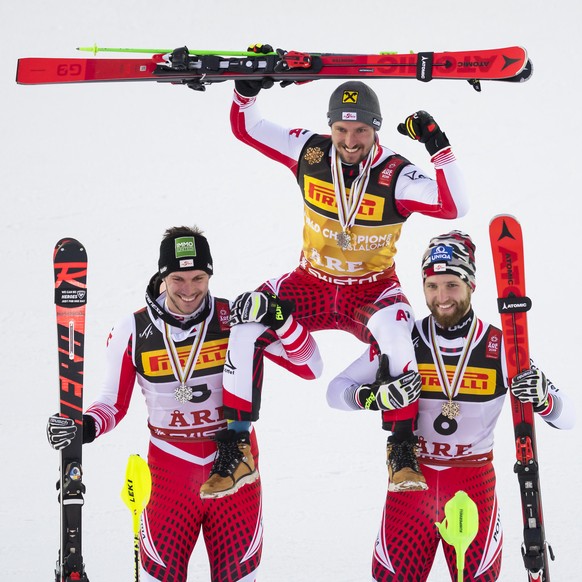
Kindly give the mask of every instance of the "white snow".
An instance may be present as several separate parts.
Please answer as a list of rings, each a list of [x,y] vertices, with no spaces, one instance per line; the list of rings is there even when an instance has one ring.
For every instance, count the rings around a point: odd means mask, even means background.
[[[524,45],[535,64],[534,78],[522,85],[484,82],[480,95],[464,82],[373,81],[383,107],[382,141],[430,171],[431,166],[425,148],[396,133],[396,125],[418,108],[430,111],[448,134],[471,188],[472,207],[468,217],[452,222],[414,216],[404,228],[397,259],[400,278],[419,318],[426,313],[419,276],[420,256],[430,237],[456,227],[468,231],[477,243],[478,274],[474,305],[481,318],[498,323],[488,232],[489,219],[499,213],[512,213],[522,221],[527,255],[528,293],[534,304],[529,319],[532,354],[540,366],[580,409],[579,368],[579,246],[581,122],[578,50],[581,7],[576,2],[553,6],[539,0],[487,3],[408,1],[258,3],[108,0],[97,2],[23,0],[0,5],[2,107],[0,114],[0,246],[2,250],[1,367],[3,412],[0,418],[0,457],[3,467],[0,485],[0,579],[51,580],[58,547],[57,454],[48,447],[44,432],[47,417],[57,410],[57,363],[51,263],[53,245],[61,236],[76,236],[87,246],[90,262],[86,357],[86,403],[97,395],[104,372],[104,343],[112,323],[143,304],[145,285],[155,269],[159,239],[167,226],[196,223],[205,229],[216,261],[213,294],[232,297],[296,266],[300,247],[302,204],[292,174],[234,139],[228,125],[232,84],[218,84],[199,94],[186,88],[151,83],[24,87],[14,83],[17,58],[31,56],[76,57],[75,47],[85,45],[244,49],[249,42],[269,42],[286,49],[345,52],[455,50]],[[374,415],[331,411],[324,402],[327,382],[363,350],[363,345],[344,332],[317,333],[326,364],[324,377],[309,384],[267,364],[262,415],[257,427],[261,448],[265,535],[260,581],[355,582],[369,579],[371,555],[386,490],[385,435]],[[137,390],[129,415],[116,430],[85,449],[84,557],[91,582],[133,579],[131,517],[119,496],[129,453],[146,454],[145,407]],[[578,495],[580,428],[562,433],[537,423],[547,535],[558,558],[551,566],[554,581],[576,581],[581,527]],[[506,536],[501,580],[526,580],[520,553],[521,521],[509,407],[497,425],[495,457]],[[327,99],[337,82],[321,81],[282,89],[276,87],[261,95],[262,110],[270,119],[290,126],[326,130]],[[201,545],[191,560],[191,580],[207,580],[206,556]],[[430,582],[449,580],[439,558]]]

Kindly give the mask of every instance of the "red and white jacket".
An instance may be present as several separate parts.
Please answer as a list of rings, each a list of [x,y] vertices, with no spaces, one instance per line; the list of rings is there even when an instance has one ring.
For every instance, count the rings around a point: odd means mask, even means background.
[[[210,440],[217,431],[227,427],[223,414],[223,379],[230,328],[228,322],[230,307],[228,300],[212,298],[210,313],[206,319],[186,330],[167,325],[146,307],[125,318],[112,329],[107,342],[107,367],[104,385],[99,396],[87,411],[96,421],[97,436],[112,430],[126,415],[136,380],[146,401],[148,413],[148,423],[152,438],[176,444]],[[316,342],[302,325],[291,318],[282,329],[279,340],[265,348],[265,355],[304,379],[313,379],[321,374],[322,364]],[[185,403],[177,400],[175,393],[180,384],[176,374],[177,359],[183,369],[193,348],[194,364],[185,384],[192,389],[192,398]],[[160,306],[164,305],[164,292],[157,301]],[[175,348],[168,345],[168,333]]]
[[[451,421],[442,415],[442,405],[449,399],[440,379],[434,350],[439,350],[450,382],[457,371],[460,354],[465,347],[466,337],[447,338],[437,334],[433,343],[430,339],[428,329],[430,319],[417,320],[413,334],[413,339],[419,372],[422,378],[422,391],[420,396],[417,429],[419,437],[419,457],[422,462],[439,468],[478,465],[490,462],[492,458],[494,430],[508,390],[508,377],[501,331],[478,319],[475,333],[466,354],[466,364],[453,398],[460,405],[460,416]],[[367,351],[330,382],[327,393],[327,400],[331,407],[346,410],[358,409],[350,395],[356,387],[373,382],[378,368],[378,357]],[[539,415],[551,426],[561,429],[571,429],[575,421],[574,410],[565,395],[549,382],[549,407]]]

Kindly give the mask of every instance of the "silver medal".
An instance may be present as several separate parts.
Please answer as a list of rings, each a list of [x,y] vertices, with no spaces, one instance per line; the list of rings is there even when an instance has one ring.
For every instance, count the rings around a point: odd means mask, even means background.
[[[191,387],[183,384],[175,389],[174,394],[175,398],[179,403],[183,404],[188,403],[191,399],[193,395],[193,391]]]
[[[339,233],[337,237],[337,243],[339,247],[343,250],[347,250],[350,246],[351,242],[351,235],[348,231],[344,231],[340,233]]]

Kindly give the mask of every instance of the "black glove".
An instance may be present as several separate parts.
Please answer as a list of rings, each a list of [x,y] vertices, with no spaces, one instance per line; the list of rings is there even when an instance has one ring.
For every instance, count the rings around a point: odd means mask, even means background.
[[[256,43],[254,44],[249,46],[247,49],[248,52],[252,52],[258,54],[267,54],[275,52],[273,48],[270,44],[266,44]]]
[[[49,417],[46,428],[47,438],[51,447],[56,450],[60,451],[70,445],[76,435],[77,429],[72,418],[61,417],[58,413],[50,417]]]
[[[48,440],[51,447],[56,450],[61,450],[70,445],[76,434],[77,428],[74,423],[73,419],[60,416],[58,413],[48,418],[46,430]],[[89,415],[83,415],[83,444],[90,443],[95,439],[96,433],[96,427],[94,418]]]
[[[450,146],[449,140],[431,115],[424,111],[419,111],[407,117],[404,123],[400,123],[397,128],[398,132],[424,144],[429,154],[433,156],[441,150]]]
[[[261,89],[270,89],[274,84],[273,79],[266,77],[255,80],[235,80],[235,90],[241,95],[247,97],[254,97],[259,93]],[[263,44],[257,43],[248,47],[247,51],[256,53],[257,54],[266,54],[274,52],[273,47],[268,44]]]
[[[519,373],[513,377],[510,388],[513,395],[522,402],[532,404],[534,411],[539,412],[544,411],[548,405],[548,395],[549,389],[546,377],[542,371],[535,368],[529,368]]]
[[[382,354],[375,382],[371,384],[364,384],[357,388],[355,395],[356,402],[360,408],[370,410],[393,410],[403,408],[416,401],[420,396],[422,385],[420,374],[414,371],[410,371],[395,378],[391,377],[389,371],[389,363],[387,355]]]
[[[83,444],[90,443],[94,441],[96,437],[96,425],[94,417],[90,415],[83,415]]]
[[[189,58],[189,49],[185,46],[173,50],[170,56],[170,60],[172,69],[183,71],[188,70]]]
[[[231,309],[229,322],[231,326],[237,325],[243,323],[249,323],[256,322],[270,327],[275,330],[281,328],[294,311],[295,305],[293,301],[279,299],[274,293],[256,292],[245,292],[236,298]]]

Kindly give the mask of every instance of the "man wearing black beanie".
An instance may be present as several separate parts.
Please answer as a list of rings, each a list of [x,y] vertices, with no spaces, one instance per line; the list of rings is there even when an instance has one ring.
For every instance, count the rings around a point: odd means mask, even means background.
[[[231,304],[228,300],[214,297],[209,293],[209,282],[215,268],[207,239],[197,227],[175,227],[167,230],[160,245],[158,268],[146,290],[146,306],[120,321],[110,333],[107,344],[107,369],[103,391],[83,416],[83,442],[88,443],[114,429],[127,413],[136,380],[146,400],[150,435],[148,461],[152,477],[152,496],[142,516],[141,555],[141,581],[187,581],[188,562],[201,532],[209,555],[211,579],[227,582],[253,581],[261,559],[262,543],[261,487],[258,469],[258,449],[254,430],[238,432],[228,429],[223,413],[223,376],[230,331]],[[285,367],[305,378],[317,377],[321,367],[314,340],[289,312],[284,310],[285,323],[294,329],[297,342],[293,347],[284,339],[274,341],[266,349],[272,358],[284,362]],[[68,446],[77,428],[69,420],[56,415],[48,420],[47,433],[51,446],[59,450]],[[210,477],[219,483],[214,497],[223,497],[225,489],[232,494],[222,502],[200,498],[200,487]],[[269,296],[269,303],[278,305],[277,297]],[[306,360],[305,349],[312,355]]]

